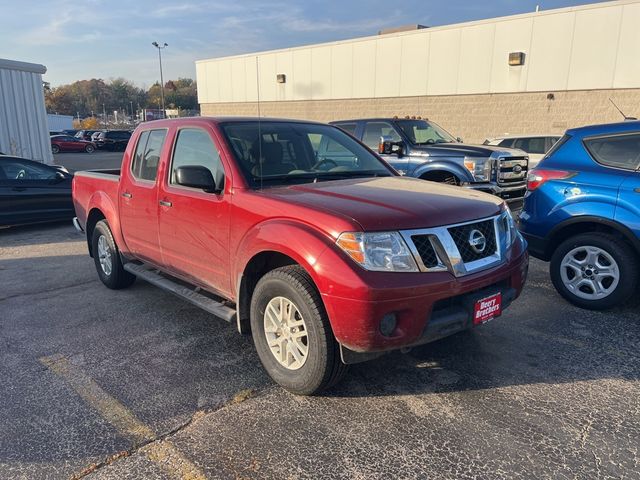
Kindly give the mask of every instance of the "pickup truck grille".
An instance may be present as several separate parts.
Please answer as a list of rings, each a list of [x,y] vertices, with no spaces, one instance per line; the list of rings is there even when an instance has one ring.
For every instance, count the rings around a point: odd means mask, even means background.
[[[415,235],[411,237],[411,238],[421,258],[424,265],[428,268],[432,268],[436,267],[439,263],[438,257],[432,244],[430,239],[430,235]]]
[[[497,181],[498,185],[505,187],[513,187],[521,184],[525,184],[528,172],[528,161],[527,157],[501,157],[498,162]]]
[[[494,220],[489,220],[452,227],[448,229],[450,234],[454,241],[464,263],[471,262],[485,258],[495,254],[497,249]],[[472,244],[472,238],[480,239],[481,243],[474,248]]]
[[[438,227],[400,231],[416,262],[420,271],[425,272],[442,272],[447,271],[458,277],[473,273],[499,264],[504,262],[509,240],[508,223],[506,219],[507,211],[495,216],[474,221]]]

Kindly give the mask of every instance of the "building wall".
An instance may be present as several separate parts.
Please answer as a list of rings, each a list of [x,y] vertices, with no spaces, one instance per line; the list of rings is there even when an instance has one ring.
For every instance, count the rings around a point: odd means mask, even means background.
[[[203,104],[253,102],[259,97],[264,102],[309,100],[352,99],[429,96],[470,95],[501,93],[640,88],[640,0],[619,0],[480,21],[294,48],[196,62],[199,102]],[[525,52],[525,61],[523,66],[508,66],[509,52]],[[286,83],[276,83],[276,74],[286,74]]]
[[[562,133],[568,128],[589,124],[619,121],[623,118],[609,101],[610,97],[626,114],[640,117],[640,89],[624,89],[588,90],[524,93],[452,95],[326,100],[313,100],[273,102],[260,102],[260,115],[315,120],[327,122],[333,120],[381,116],[392,116],[419,115],[433,120],[455,135],[469,142],[482,142],[485,138],[502,134],[533,133]],[[201,105],[201,115],[258,115],[257,102],[229,102],[225,103],[206,103]],[[546,98],[552,92],[554,99]]]
[[[0,59],[0,150],[4,153],[23,157],[47,163],[53,162],[47,123],[42,78],[42,74],[46,72],[46,68],[42,65]]]

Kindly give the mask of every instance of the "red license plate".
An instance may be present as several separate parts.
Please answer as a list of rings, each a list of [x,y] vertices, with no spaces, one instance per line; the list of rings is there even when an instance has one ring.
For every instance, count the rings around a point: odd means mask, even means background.
[[[474,309],[473,324],[475,325],[483,323],[501,315],[501,293],[497,293],[479,300],[475,304]]]

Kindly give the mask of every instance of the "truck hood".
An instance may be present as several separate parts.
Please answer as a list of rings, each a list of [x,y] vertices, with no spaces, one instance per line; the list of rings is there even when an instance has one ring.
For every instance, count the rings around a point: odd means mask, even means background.
[[[443,143],[439,144],[411,146],[412,150],[428,152],[430,156],[435,157],[445,156],[449,157],[453,156],[458,157],[468,156],[469,157],[488,157],[495,152],[505,155],[516,156],[525,156],[526,153],[517,149],[511,149],[502,147],[485,145],[471,145],[459,143]]]
[[[375,178],[353,179],[278,187],[263,190],[262,194],[285,202],[346,217],[360,224],[364,231],[379,231],[427,228],[469,221],[498,214],[503,200],[491,195],[458,187],[404,177],[383,177]],[[310,221],[305,217],[302,221]],[[291,209],[292,213],[298,209]]]

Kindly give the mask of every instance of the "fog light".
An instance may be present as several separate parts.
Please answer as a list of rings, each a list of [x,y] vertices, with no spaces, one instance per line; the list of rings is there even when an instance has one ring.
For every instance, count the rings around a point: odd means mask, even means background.
[[[391,336],[396,327],[397,323],[396,314],[394,313],[386,313],[383,317],[380,323],[380,331],[383,335],[388,337]]]

